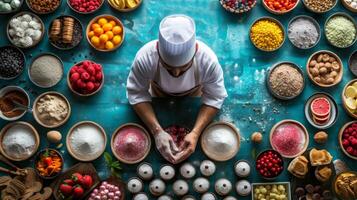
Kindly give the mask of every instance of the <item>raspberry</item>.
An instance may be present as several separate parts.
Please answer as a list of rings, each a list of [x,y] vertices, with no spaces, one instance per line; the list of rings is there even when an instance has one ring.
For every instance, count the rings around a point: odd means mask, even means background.
[[[354,151],[352,147],[350,145],[349,148],[348,146],[346,150],[349,154],[353,154],[353,150]]]
[[[78,88],[84,88],[86,86],[84,82],[80,79],[78,79],[76,83]]]
[[[82,74],[86,72],[84,68],[80,67],[82,68],[78,68],[77,72],[80,74]]]
[[[94,67],[92,66],[91,66],[86,69],[89,74],[91,75],[95,75],[96,72]]]
[[[95,69],[97,72],[101,72],[102,70],[102,66],[99,64],[94,64]]]
[[[99,72],[95,75],[97,81],[101,81],[102,79],[102,74],[103,73]]]
[[[81,79],[85,80],[89,80],[90,79],[90,75],[86,72],[85,72],[81,74]]]
[[[95,86],[94,89],[97,90],[101,85],[102,84],[97,82],[93,84],[95,85],[93,86]]]
[[[90,66],[90,62],[88,61],[83,61],[83,68],[86,69]]]
[[[70,70],[70,74],[72,74],[76,72],[77,72],[78,68],[77,66],[73,66]]]
[[[73,82],[77,81],[80,77],[79,73],[75,72],[71,75],[70,80],[72,82]]]
[[[86,90],[90,91],[89,92],[93,91],[94,87],[95,89],[95,84],[94,86],[93,82],[88,82],[86,85]]]

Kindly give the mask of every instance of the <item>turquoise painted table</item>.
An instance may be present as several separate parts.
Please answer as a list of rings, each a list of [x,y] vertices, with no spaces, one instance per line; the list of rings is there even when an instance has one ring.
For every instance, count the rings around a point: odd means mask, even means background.
[[[240,159],[248,159],[253,165],[254,161],[252,154],[271,147],[268,138],[271,127],[277,122],[283,119],[295,119],[305,124],[310,134],[310,147],[325,148],[332,152],[334,158],[339,158],[347,162],[352,169],[357,170],[357,162],[346,157],[339,147],[337,140],[338,130],[345,123],[351,120],[342,108],[340,96],[344,85],[353,78],[347,67],[347,59],[356,46],[343,50],[333,48],[328,45],[324,36],[316,47],[310,50],[298,50],[287,40],[279,51],[271,53],[262,52],[254,48],[249,40],[248,33],[249,28],[253,21],[261,16],[270,15],[263,7],[260,2],[250,13],[240,16],[231,14],[222,9],[218,0],[144,0],[143,5],[136,11],[129,13],[119,13],[113,10],[106,4],[96,13],[89,16],[79,15],[71,11],[65,1],[54,14],[41,16],[48,30],[50,21],[61,14],[72,14],[79,18],[85,27],[91,18],[97,15],[107,13],[115,15],[123,21],[126,33],[126,37],[122,47],[112,53],[100,53],[92,49],[84,38],[79,47],[69,51],[61,51],[54,48],[49,44],[47,35],[37,47],[25,51],[28,65],[32,58],[42,52],[53,52],[61,57],[65,65],[65,74],[75,62],[85,59],[91,59],[103,65],[106,78],[104,87],[100,93],[90,98],[80,98],[71,93],[67,87],[65,77],[56,87],[49,89],[63,93],[70,101],[73,111],[70,120],[57,130],[62,132],[64,137],[72,125],[83,120],[92,120],[102,125],[110,138],[115,129],[122,124],[128,122],[140,122],[127,101],[125,85],[132,61],[139,48],[147,42],[157,38],[159,22],[165,16],[176,13],[183,13],[193,17],[196,22],[198,38],[208,44],[216,52],[224,71],[224,77],[229,96],[216,120],[224,120],[233,122],[240,130],[242,141],[240,150],[234,159],[227,162],[217,163],[217,173],[210,179],[212,192],[214,181],[222,177],[227,177],[234,183],[238,180],[233,171],[233,164]],[[295,62],[304,69],[305,64],[309,56],[314,52],[321,49],[328,49],[337,53],[342,59],[345,66],[343,81],[334,88],[324,89],[314,86],[307,80],[307,86],[301,96],[291,102],[281,102],[271,97],[265,86],[265,74],[267,69],[275,63],[284,60]],[[338,102],[340,114],[336,124],[328,130],[329,138],[327,145],[319,145],[315,144],[312,137],[317,130],[307,123],[303,111],[304,104],[308,97],[319,91],[329,92]],[[154,99],[154,105],[159,119],[163,126],[171,124],[178,124],[193,125],[199,106],[199,99],[188,99],[178,101],[170,99]],[[307,11],[301,3],[293,12],[282,16],[273,16],[282,22],[285,27],[290,19],[296,15],[305,14],[312,16],[317,19],[322,27],[327,17],[337,11],[348,12],[339,1],[337,6],[327,14],[321,15],[316,15]],[[0,88],[9,85],[19,85],[29,91],[32,100],[40,94],[46,91],[35,86],[29,81],[27,71],[14,81],[0,81]],[[153,164],[156,178],[161,165],[166,163],[153,146],[149,156],[144,160]],[[45,135],[48,130],[41,127],[36,123],[31,115],[27,114],[22,120],[30,122],[37,128],[41,135],[41,148],[48,146]],[[11,16],[1,16],[0,31],[0,46],[9,44],[6,35],[6,25]],[[262,131],[264,135],[264,142],[258,146],[254,146],[250,141],[249,137],[253,131]],[[197,166],[206,157],[198,146],[196,152],[187,160]],[[136,176],[136,165],[123,165],[123,179],[127,180],[131,177]],[[104,159],[102,157],[94,162],[99,174],[103,178],[109,176],[105,169]],[[61,148],[65,161],[65,169],[77,162],[67,154],[66,146]],[[264,181],[254,172],[248,179],[253,182],[260,182]],[[290,181],[289,173],[285,172],[277,179],[281,181]],[[31,161],[18,164],[21,166],[32,166]],[[8,122],[0,121],[0,128]],[[166,192],[171,193],[171,182]],[[199,196],[190,189],[190,193]],[[231,194],[237,196],[234,190]],[[109,144],[106,149],[110,151]],[[238,199],[249,199],[250,197],[242,198]],[[27,10],[24,4],[23,9]]]

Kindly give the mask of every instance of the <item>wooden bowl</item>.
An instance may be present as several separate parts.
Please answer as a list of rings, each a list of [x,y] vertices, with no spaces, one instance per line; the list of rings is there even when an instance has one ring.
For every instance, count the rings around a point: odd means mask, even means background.
[[[39,12],[32,8],[32,6],[30,4],[29,0],[26,0],[26,3],[29,9],[33,12],[40,15],[50,14],[54,12],[61,6],[62,2],[62,0],[59,0],[59,3],[57,7],[51,11],[47,12]]]
[[[4,96],[6,94],[12,91],[18,91],[22,93],[26,96],[28,103],[26,106],[29,107],[30,105],[30,98],[27,92],[22,88],[18,86],[7,86],[0,89],[0,98]],[[0,118],[7,121],[14,121],[19,119],[23,117],[27,112],[27,110],[26,109],[23,113],[15,117],[11,118],[7,117],[0,111]]]
[[[70,71],[68,71],[67,76],[67,84],[69,88],[71,91],[72,92],[77,95],[83,97],[87,97],[92,96],[98,93],[102,88],[104,84],[104,71],[102,68],[102,82],[99,88],[95,91],[91,93],[87,94],[82,94],[78,92],[75,90],[74,89],[71,84],[70,79]],[[96,63],[94,61],[88,60],[84,60],[80,62],[79,62],[72,66],[73,67],[81,64],[85,61],[88,61],[92,63]]]
[[[225,5],[223,0],[221,0],[219,1],[222,7],[227,11],[231,13],[237,14],[241,14],[247,12],[248,12],[254,8],[256,6],[257,2],[258,1],[254,0],[253,4],[249,7],[249,9],[243,11],[239,10],[233,9]]]
[[[322,12],[316,11],[314,10],[310,7],[309,7],[305,1],[306,0],[302,0],[303,3],[306,8],[310,11],[317,14],[323,14],[328,12],[333,9],[336,5],[338,0],[333,0],[335,1],[333,6],[327,10]]]
[[[20,10],[21,10],[24,0],[20,0],[20,4],[18,8],[17,9],[5,12],[0,12],[0,15],[5,14],[3,15],[15,13],[19,11]]]
[[[99,10],[103,5],[105,0],[101,0],[101,2],[97,9],[94,10],[89,12],[82,12],[77,10],[71,6],[70,1],[71,0],[67,0],[67,4],[70,9],[75,12],[79,14],[81,14],[86,15],[91,14]]]
[[[114,156],[120,161],[127,164],[135,164],[140,162],[146,158],[150,151],[151,147],[151,139],[149,134],[146,130],[145,128],[138,124],[134,123],[127,123],[120,126],[120,127],[116,129],[112,135],[111,140],[111,149],[113,153]],[[147,138],[148,142],[148,147],[143,157],[137,160],[133,161],[128,161],[122,158],[116,153],[115,148],[115,139],[120,130],[128,126],[133,126],[137,128],[141,129]]]
[[[13,45],[14,46],[10,45],[6,45],[8,46],[4,46],[0,47],[0,51],[4,51],[2,50],[8,48],[12,48],[14,49],[20,53],[23,61],[23,64],[21,72],[19,72],[16,76],[8,78],[2,77],[0,75],[0,80],[11,80],[15,79],[21,75],[26,67],[26,59],[25,55],[21,49]]]
[[[46,128],[55,128],[59,127],[67,122],[71,114],[71,107],[69,102],[65,96],[60,93],[53,91],[48,91],[50,92],[46,92],[38,96],[35,100],[33,104],[33,114],[35,121],[41,125],[42,126]],[[61,122],[57,124],[53,125],[47,125],[45,124],[39,119],[37,111],[37,104],[40,99],[46,95],[51,95],[58,96],[63,99],[66,103],[68,107],[68,113],[65,119]]]
[[[49,25],[49,27],[47,31],[48,40],[51,45],[56,48],[60,50],[70,50],[76,47],[80,44],[83,39],[83,26],[81,21],[77,18],[71,15],[62,15],[53,19]],[[52,41],[50,33],[51,32],[51,28],[52,24],[55,19],[61,19],[65,17],[69,17],[74,19],[74,23],[76,24],[77,23],[80,27],[80,31],[79,29],[81,36],[79,37],[81,37],[80,41],[76,44],[71,44],[71,46],[67,47],[62,47],[58,45],[54,42]],[[74,37],[74,34],[73,35]]]
[[[221,162],[229,160],[236,156],[239,151],[240,147],[240,142],[241,142],[240,138],[240,134],[238,129],[232,123],[226,122],[220,121],[222,122],[214,122],[207,126],[203,132],[201,137],[200,140],[201,147],[206,156],[215,161]],[[208,149],[208,144],[206,144],[205,137],[209,129],[218,125],[222,125],[226,126],[231,129],[232,132],[236,134],[237,146],[237,147],[232,154],[228,155],[223,156],[225,157],[220,157],[217,155],[212,155],[210,151]]]
[[[321,87],[326,88],[332,87],[340,83],[343,77],[343,64],[341,60],[338,55],[330,51],[326,50],[321,50],[314,53],[310,56],[306,65],[306,69],[309,79],[316,85]],[[313,78],[312,74],[310,73],[309,66],[310,61],[314,58],[315,58],[316,54],[317,55],[321,53],[325,53],[331,55],[329,56],[333,56],[340,65],[341,67],[340,71],[336,78],[334,83],[329,85],[316,82]]]
[[[82,162],[89,162],[95,160],[101,156],[104,152],[106,147],[107,142],[107,138],[105,130],[98,124],[94,122],[90,121],[81,121],[83,122],[79,122],[73,126],[71,128],[68,132],[67,136],[66,137],[66,143],[67,149],[70,155],[77,160],[81,161]],[[86,158],[82,158],[78,155],[74,151],[70,141],[70,137],[72,136],[74,129],[84,124],[91,125],[95,127],[100,130],[104,139],[104,148],[99,152],[95,156],[95,157],[84,159]]]
[[[289,31],[289,28],[294,21],[298,19],[304,18],[310,20],[315,26],[317,30],[319,35],[317,40],[315,44],[310,47],[306,48],[302,48],[298,46],[292,42],[289,36],[289,34],[288,33],[288,38],[292,45],[294,45],[296,48],[301,49],[310,49],[315,47],[319,42],[321,38],[321,29],[319,24],[314,18],[307,15],[300,15],[293,17],[289,22],[287,28]]]
[[[130,12],[135,10],[140,7],[140,6],[144,0],[139,0],[139,2],[136,7],[125,9],[120,9],[116,7],[118,6],[113,5],[113,3],[109,0],[107,1],[110,6],[114,9],[121,12]]]
[[[285,123],[292,123],[297,125],[303,130],[305,137],[306,140],[304,146],[300,151],[300,152],[294,155],[289,156],[287,155],[283,155],[283,154],[279,152],[284,158],[294,158],[304,153],[306,150],[308,146],[309,142],[309,135],[307,130],[304,125],[297,121],[289,119],[285,120],[283,120],[275,124],[272,128],[270,132],[269,140],[271,145],[274,150],[278,151],[272,144],[272,138],[275,131],[279,126]]]
[[[259,18],[252,23],[250,27],[249,36],[251,43],[258,49],[265,52],[272,52],[277,50],[280,49],[283,45],[285,41],[285,37],[286,35],[284,27],[277,19],[268,16],[264,16]],[[270,50],[266,50],[261,48],[257,46],[256,45],[253,41],[251,35],[252,28],[259,20],[268,20],[276,23],[281,29],[283,33],[283,40],[280,45],[276,49]]]
[[[343,131],[349,126],[354,123],[357,123],[357,121],[351,121],[343,125],[341,129],[339,131],[338,138],[340,147],[345,155],[351,158],[352,159],[357,160],[357,157],[350,154],[346,151],[342,144],[342,139]]]
[[[352,8],[351,6],[347,4],[345,0],[341,0],[342,3],[345,8],[354,13],[357,13],[357,9]]]
[[[346,13],[344,12],[337,12],[328,17],[326,21],[325,22],[324,27],[325,25],[325,37],[328,43],[333,46],[337,48],[345,49],[350,47],[354,45],[357,39],[357,35],[356,33],[354,41],[348,46],[344,47],[339,47],[331,43],[328,39],[326,33],[327,33],[326,30],[327,24],[329,21],[331,19],[336,16],[340,16],[344,17],[348,19],[354,24],[356,32],[357,30],[357,26],[356,22],[353,17],[352,17]]]
[[[35,158],[34,167],[35,170],[38,176],[42,178],[42,179],[49,180],[53,179],[60,175],[60,173],[62,173],[64,166],[64,161],[63,157],[61,153],[55,149],[49,148],[45,149],[44,149],[38,152]],[[36,166],[37,163],[41,155],[46,151],[48,150],[49,151],[53,151],[61,158],[62,164],[60,172],[59,172],[53,176],[42,176],[39,172]]]
[[[28,68],[28,75],[31,82],[38,87],[43,88],[49,88],[53,87],[58,84],[61,80],[63,76],[64,69],[64,65],[61,59],[56,55],[52,53],[48,52],[44,53],[42,53],[33,58],[31,63],[29,67]],[[59,81],[53,85],[52,85],[45,87],[38,84],[34,81],[33,80],[31,76],[31,69],[33,64],[35,60],[43,56],[51,56],[57,59],[61,64],[62,72],[61,79],[59,79]]]
[[[8,39],[11,43],[13,45],[20,48],[25,49],[31,48],[35,46],[40,43],[44,36],[46,29],[45,31],[45,26],[43,22],[40,17],[34,14],[34,13],[23,11],[25,12],[21,12],[13,16],[9,21],[7,25],[7,30],[6,28],[7,33],[7,37]],[[9,33],[10,26],[10,22],[11,20],[24,14],[28,14],[32,17],[36,18],[41,24],[42,29],[41,34],[41,36],[39,40],[35,42],[30,46],[26,47],[17,46],[13,41]]]
[[[270,93],[276,98],[282,100],[290,100],[295,98],[299,96],[303,91],[305,87],[305,83],[306,83],[303,71],[302,70],[299,66],[294,63],[287,61],[282,61],[272,66],[267,72],[266,80],[266,84]],[[297,95],[289,97],[282,96],[274,92],[272,88],[269,80],[272,73],[276,68],[282,65],[283,64],[287,64],[298,70],[297,71],[301,74],[301,75],[303,79],[303,86],[301,90]]]
[[[86,36],[87,40],[91,47],[92,47],[96,50],[102,52],[109,52],[114,51],[119,48],[122,44],[125,38],[125,28],[122,22],[116,17],[112,15],[110,15],[104,14],[106,15],[101,15],[97,16],[90,21],[87,26],[86,31]],[[89,37],[88,38],[88,33],[89,33],[91,29],[91,25],[97,21],[98,21],[99,18],[101,18],[103,17],[109,20],[114,20],[117,24],[118,25],[122,27],[122,38],[121,42],[112,49],[110,50],[102,49],[98,48],[92,44]]]
[[[352,85],[353,83],[357,81],[357,79],[352,79],[354,80],[349,81],[345,86],[342,91],[342,103],[343,107],[349,116],[350,116],[355,119],[357,119],[357,112],[356,113],[352,113],[354,112],[348,108],[345,101],[346,101],[345,92],[348,86]],[[355,110],[357,111],[357,109]]]
[[[70,179],[72,175],[72,174],[77,172],[82,174],[89,175],[93,178],[93,183],[92,187],[84,191],[84,194],[82,198],[77,199],[75,200],[80,200],[85,199],[85,198],[93,189],[97,187],[100,182],[100,178],[93,164],[89,163],[77,163],[77,164],[68,169],[53,181],[50,186],[53,190],[53,196],[55,200],[64,200],[61,197],[59,188],[62,183],[65,179]]]
[[[0,133],[0,142],[1,142],[0,146],[0,150],[1,154],[5,156],[8,159],[14,161],[23,161],[28,159],[34,155],[37,151],[40,144],[40,138],[38,133],[36,129],[29,123],[21,121],[18,121],[7,124],[4,128],[3,127]],[[8,130],[8,129],[16,125],[22,125],[27,127],[32,131],[35,138],[36,144],[34,145],[36,145],[33,152],[29,156],[21,158],[13,158],[7,154],[3,148],[2,143],[5,134]]]
[[[294,6],[290,9],[285,11],[276,11],[272,9],[266,4],[265,0],[262,0],[263,7],[269,12],[273,14],[280,15],[282,15],[290,12],[295,9],[298,5],[300,1],[301,0],[297,0],[297,1]]]

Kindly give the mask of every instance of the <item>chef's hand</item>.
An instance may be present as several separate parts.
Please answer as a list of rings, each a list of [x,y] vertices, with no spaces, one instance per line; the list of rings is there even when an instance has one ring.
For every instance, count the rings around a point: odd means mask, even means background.
[[[176,154],[179,150],[172,138],[168,133],[162,130],[157,134],[155,135],[155,139],[156,147],[163,157],[168,161],[172,163],[175,163],[175,159],[174,154]]]
[[[194,152],[197,145],[198,140],[199,136],[200,135],[193,131],[191,132],[185,136],[184,141],[180,147],[178,148],[182,151],[175,155],[175,163],[179,163],[185,160]]]

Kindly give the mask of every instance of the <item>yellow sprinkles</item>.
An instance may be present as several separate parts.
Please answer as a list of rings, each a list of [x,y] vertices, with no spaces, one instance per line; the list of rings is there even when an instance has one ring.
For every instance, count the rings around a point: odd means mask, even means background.
[[[253,24],[252,28],[251,29],[250,36],[252,41],[257,48],[267,51],[272,51],[278,49],[283,42],[284,40],[284,33],[281,27],[275,22],[271,20],[267,19],[262,19]]]

